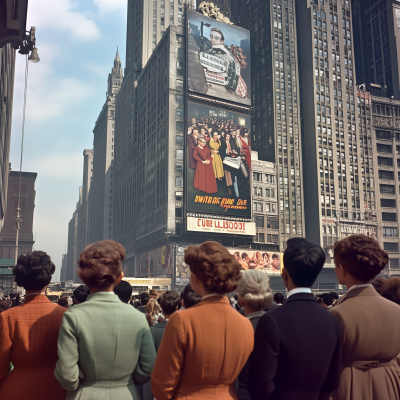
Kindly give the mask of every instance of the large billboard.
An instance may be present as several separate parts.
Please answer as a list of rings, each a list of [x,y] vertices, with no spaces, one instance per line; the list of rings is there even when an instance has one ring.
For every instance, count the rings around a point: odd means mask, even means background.
[[[221,22],[205,16],[189,9],[187,14],[188,22],[188,87],[190,91],[246,105],[251,107],[251,68],[250,45],[250,31]]]
[[[250,116],[194,103],[188,102],[188,123],[186,157],[186,188],[187,192],[186,203],[189,217],[224,218],[229,216],[231,221],[242,222],[249,222],[251,217],[251,192],[250,185],[251,165]],[[247,226],[228,226],[221,224],[218,228],[225,229],[236,229],[245,231]]]
[[[138,256],[138,272],[137,277],[172,277],[172,266],[171,264],[173,260],[172,253],[172,245],[171,244],[164,246],[146,253],[144,253]]]

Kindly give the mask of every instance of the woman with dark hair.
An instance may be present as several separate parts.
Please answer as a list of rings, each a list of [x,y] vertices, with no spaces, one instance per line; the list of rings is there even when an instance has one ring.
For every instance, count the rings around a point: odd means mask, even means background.
[[[122,262],[125,256],[124,248],[118,243],[111,240],[92,243],[84,249],[78,261],[79,266],[78,275],[90,290],[90,295],[85,302],[74,306],[64,315],[58,341],[58,360],[55,372],[56,377],[64,389],[68,390],[67,400],[106,399],[139,399],[136,385],[149,381],[155,358],[155,351],[147,320],[143,314],[121,302],[113,289],[123,279]]]
[[[342,330],[343,343],[342,352],[342,372],[339,388],[325,397],[335,400],[348,400],[352,399],[375,400],[388,399],[395,400],[400,398],[400,380],[396,371],[396,357],[400,352],[400,343],[398,336],[400,329],[400,306],[380,296],[371,284],[376,275],[380,273],[387,264],[389,259],[387,253],[381,249],[378,242],[374,239],[364,235],[352,235],[336,243],[334,249],[335,272],[339,283],[346,286],[348,291],[346,295],[340,298],[330,311],[338,320]]]
[[[25,288],[26,294],[24,304],[5,311],[0,314],[0,399],[15,400],[35,400],[48,399],[61,400],[65,398],[65,393],[53,375],[57,360],[57,339],[63,315],[66,309],[50,302],[45,293],[46,286],[50,283],[52,275],[55,271],[55,266],[48,255],[41,251],[35,251],[18,257],[17,265],[12,269],[17,285]],[[10,362],[12,362],[14,369],[8,374]]]
[[[190,266],[192,287],[196,293],[203,298],[200,302],[186,310],[174,313],[167,324],[152,376],[152,392],[157,400],[197,398],[202,400],[213,399],[223,400],[238,399],[233,385],[252,351],[254,342],[254,333],[251,323],[230,306],[226,293],[235,291],[241,278],[240,265],[224,246],[215,242],[206,242],[198,246],[189,246],[185,251],[185,262]]]

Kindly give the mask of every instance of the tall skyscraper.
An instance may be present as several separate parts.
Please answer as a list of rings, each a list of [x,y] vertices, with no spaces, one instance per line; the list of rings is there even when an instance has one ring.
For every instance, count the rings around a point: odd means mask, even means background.
[[[183,26],[184,5],[188,4],[194,7],[196,0],[160,0],[156,1],[152,0],[128,0],[127,30],[126,51],[126,67],[125,74],[127,75],[130,70],[140,69],[144,67],[149,59],[153,51],[169,25]]]
[[[311,3],[307,0],[297,0],[297,37],[299,49],[299,60],[302,126],[305,216],[306,226],[306,238],[323,246],[329,260],[332,255],[331,249],[336,241],[352,233],[370,233],[376,230],[376,223],[370,215],[368,200],[374,197],[374,166],[372,161],[371,120],[362,114],[358,107],[358,89],[355,83],[354,51],[350,2],[346,1],[315,2]]]
[[[89,200],[89,243],[112,238],[112,207],[113,185],[114,141],[115,119],[115,100],[123,81],[123,72],[121,66],[121,61],[117,51],[112,70],[108,77],[108,86],[106,96],[106,101],[97,120],[93,131],[94,135],[93,147],[93,175],[90,189]]]
[[[252,136],[254,150],[258,151],[258,159],[277,163],[277,178],[278,190],[277,194],[279,218],[279,248],[284,249],[287,238],[304,235],[302,164],[299,85],[299,79],[297,59],[296,24],[294,0],[265,1],[261,0],[248,1],[244,0],[231,0],[233,17],[237,25],[251,30],[252,83]]]
[[[384,0],[380,1],[372,0],[354,0],[351,2],[354,38],[354,52],[357,80],[357,84],[377,84],[387,88],[380,94],[387,97],[393,96],[400,101],[400,2],[396,0]],[[345,31],[349,30],[350,20],[348,26],[346,21]],[[344,17],[348,17],[348,9]],[[337,17],[342,19],[342,14]],[[347,6],[350,1],[346,1]]]

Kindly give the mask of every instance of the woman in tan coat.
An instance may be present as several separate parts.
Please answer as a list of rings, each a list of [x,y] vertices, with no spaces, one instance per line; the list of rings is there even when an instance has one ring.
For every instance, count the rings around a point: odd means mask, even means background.
[[[157,400],[177,399],[226,400],[237,399],[234,382],[246,363],[253,349],[254,339],[254,331],[250,322],[230,306],[226,293],[236,290],[241,275],[239,262],[220,244],[215,242],[206,242],[198,246],[189,246],[185,252],[185,261],[191,268],[191,283],[194,291],[202,297],[201,301],[188,309],[173,314],[166,327],[152,376],[152,393]]]
[[[380,248],[377,241],[364,235],[352,235],[336,243],[334,250],[335,270],[339,283],[346,286],[348,290],[347,294],[340,299],[331,310],[332,314],[337,318],[341,326],[343,339],[342,373],[339,388],[325,397],[331,400],[381,400],[386,399],[395,400],[400,399],[400,381],[396,371],[396,357],[400,352],[400,306],[380,296],[371,285],[371,281],[385,266],[388,262],[388,254]]]

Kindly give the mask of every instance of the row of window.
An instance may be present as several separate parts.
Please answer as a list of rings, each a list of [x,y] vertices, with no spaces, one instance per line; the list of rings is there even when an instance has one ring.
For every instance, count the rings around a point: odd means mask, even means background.
[[[257,202],[253,202],[253,211],[258,212],[271,212],[275,213],[276,211],[276,203],[269,203],[271,202],[265,203]]]
[[[263,192],[263,188],[257,187],[253,187],[253,195],[256,196],[262,197],[264,194],[262,193],[265,193],[265,197],[270,197],[274,198],[275,196],[275,189],[268,188],[264,188],[264,190]]]

